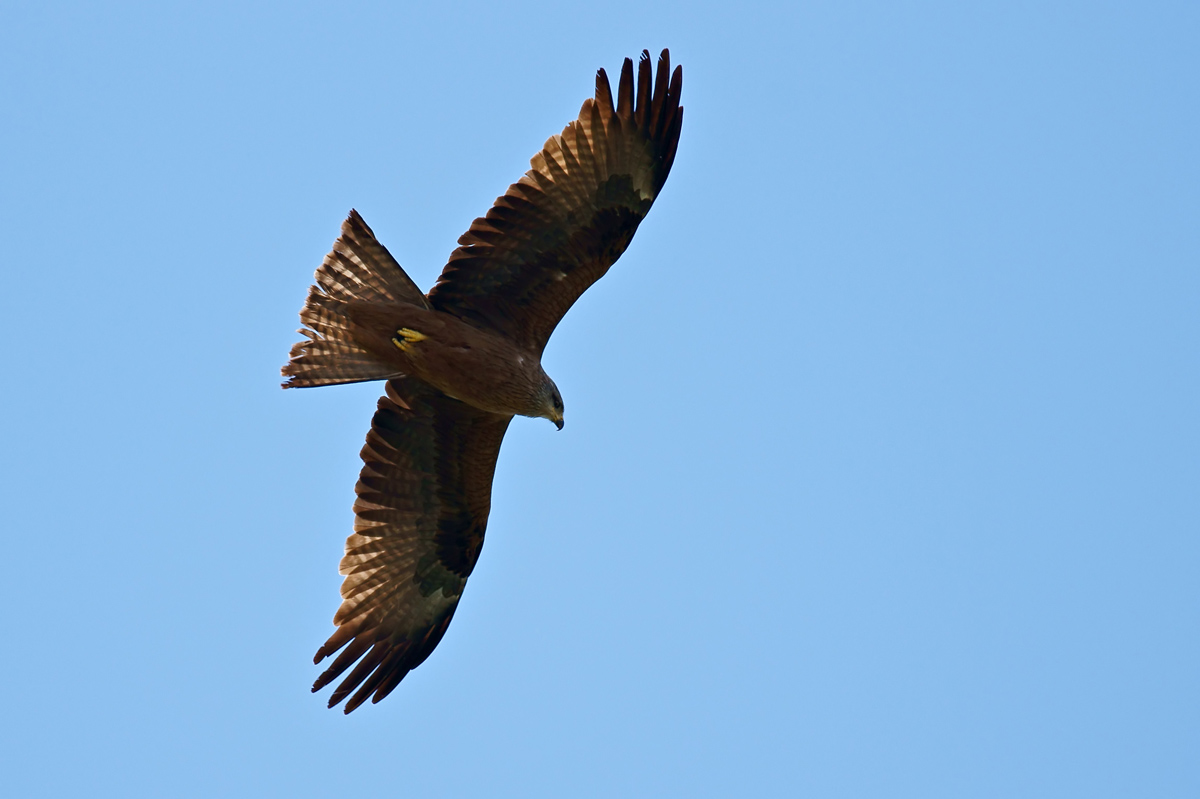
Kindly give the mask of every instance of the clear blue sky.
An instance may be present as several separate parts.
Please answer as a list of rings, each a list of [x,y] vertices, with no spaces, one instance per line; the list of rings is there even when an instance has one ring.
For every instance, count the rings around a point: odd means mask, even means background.
[[[12,797],[431,796],[1197,797],[1200,786],[1200,7],[1193,3],[446,4],[9,2],[0,11],[0,224],[5,301],[0,478],[4,709],[0,717],[0,793]],[[487,543],[446,640],[385,702],[344,717],[310,694],[313,652],[330,632],[361,444],[380,385],[284,392],[277,386],[309,279],[354,206],[424,288],[431,285],[456,239],[590,96],[595,69],[666,45],[685,70],[686,123],[672,177],[626,256],[564,319],[545,356],[569,411],[562,434],[545,421],[517,420],[501,452]]]

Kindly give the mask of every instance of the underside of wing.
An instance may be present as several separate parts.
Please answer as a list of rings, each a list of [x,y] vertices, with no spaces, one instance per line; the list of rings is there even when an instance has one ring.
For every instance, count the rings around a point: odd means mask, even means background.
[[[675,157],[684,112],[679,103],[682,81],[681,67],[671,73],[668,50],[662,51],[654,77],[648,52],[643,51],[635,80],[632,60],[624,61],[615,104],[605,70],[598,71],[595,97],[584,102],[577,120],[549,140],[531,162],[532,169],[497,200],[485,217],[476,220],[460,242],[428,297],[431,305],[472,323],[501,332],[529,350],[540,353],[561,318],[582,293],[620,257],[663,186]]]
[[[345,576],[341,591],[343,601],[334,619],[338,628],[317,653],[314,663],[342,650],[313,686],[315,692],[337,679],[353,666],[329,698],[331,708],[350,695],[344,711],[351,712],[369,698],[376,703],[428,657],[444,635],[481,548],[490,506],[491,485],[500,444],[511,418],[484,412],[427,388],[412,379],[390,380],[373,419],[362,454],[364,464],[357,487],[355,532],[348,539],[339,572]]]

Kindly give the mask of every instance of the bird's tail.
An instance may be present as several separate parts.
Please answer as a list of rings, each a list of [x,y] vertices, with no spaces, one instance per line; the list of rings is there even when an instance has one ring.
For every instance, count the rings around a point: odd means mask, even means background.
[[[283,366],[284,388],[308,387],[386,379],[400,376],[395,367],[378,358],[354,339],[355,325],[347,316],[350,303],[406,303],[428,308],[426,298],[369,228],[358,213],[352,210],[341,228],[341,234],[317,271],[300,317],[305,327],[298,330],[306,338],[292,347],[288,363]]]

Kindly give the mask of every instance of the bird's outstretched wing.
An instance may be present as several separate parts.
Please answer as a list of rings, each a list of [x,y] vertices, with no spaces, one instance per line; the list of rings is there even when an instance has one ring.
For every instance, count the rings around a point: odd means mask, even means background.
[[[584,102],[578,118],[550,140],[531,161],[532,169],[498,198],[485,217],[477,219],[463,236],[429,296],[431,306],[500,332],[539,355],[560,319],[585,290],[602,276],[624,251],[668,176],[676,151],[683,115],[679,102],[683,72],[678,66],[671,75],[668,50],[662,51],[656,77],[652,76],[649,53],[644,50],[637,69],[636,92],[632,60],[624,60],[615,106],[605,70],[597,73],[595,98]]]
[[[331,683],[357,662],[331,695],[331,708],[353,693],[344,710],[349,713],[369,698],[376,703],[428,657],[444,635],[481,549],[490,507],[491,486],[500,445],[511,417],[487,413],[436,392],[411,379],[389,380],[361,454],[364,464],[356,489],[355,532],[348,539],[339,572],[345,576],[341,591],[343,601],[333,621],[339,627],[316,654],[315,663],[345,647],[314,685],[314,692]]]

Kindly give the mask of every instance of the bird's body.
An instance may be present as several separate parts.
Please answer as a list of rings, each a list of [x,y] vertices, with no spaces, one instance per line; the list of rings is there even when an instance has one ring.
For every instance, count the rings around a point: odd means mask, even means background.
[[[549,379],[541,368],[539,354],[524,350],[505,337],[467,323],[452,314],[405,303],[376,303],[358,301],[348,304],[347,316],[355,325],[355,340],[401,373],[421,381],[449,396],[484,411],[509,415],[542,416],[542,391]]]
[[[283,370],[287,387],[309,387],[372,380],[388,381],[361,454],[364,464],[356,489],[355,524],[340,565],[343,601],[334,619],[337,629],[318,651],[315,661],[339,653],[314,686],[314,692],[350,670],[329,698],[331,707],[348,697],[347,714],[369,698],[377,703],[430,654],[446,631],[481,548],[490,508],[491,485],[501,441],[514,414],[546,418],[563,428],[563,404],[558,389],[541,368],[541,354],[553,330],[569,308],[624,252],[671,170],[682,122],[680,68],[671,73],[668,52],[663,50],[655,79],[644,51],[635,78],[632,61],[625,60],[615,102],[604,70],[597,74],[595,99],[585,100],[578,119],[544,145],[527,171],[461,239],[433,290],[423,294],[354,210],[318,271],[301,314],[305,340],[295,345]]]

